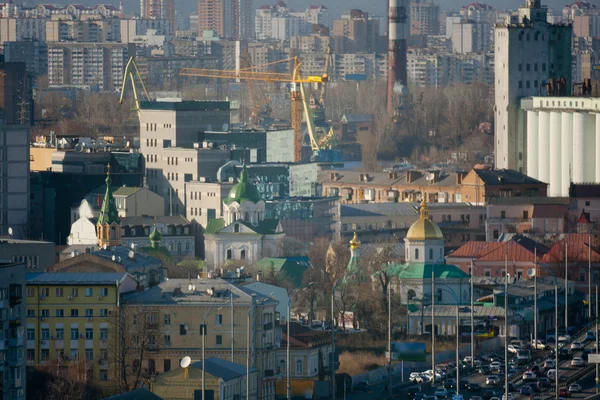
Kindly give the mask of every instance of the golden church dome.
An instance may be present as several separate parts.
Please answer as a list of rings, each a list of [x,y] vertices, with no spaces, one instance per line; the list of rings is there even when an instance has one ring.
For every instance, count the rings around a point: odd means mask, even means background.
[[[438,225],[430,220],[428,214],[428,208],[425,199],[425,194],[423,197],[420,208],[420,216],[419,220],[412,224],[407,233],[406,239],[411,240],[443,240],[444,238],[442,233]]]

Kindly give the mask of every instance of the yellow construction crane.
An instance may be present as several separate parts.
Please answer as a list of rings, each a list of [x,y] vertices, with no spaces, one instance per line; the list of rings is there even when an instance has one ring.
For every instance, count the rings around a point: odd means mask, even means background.
[[[129,58],[129,59],[124,72],[121,93],[119,101],[120,104],[123,104],[128,79],[131,84],[134,97],[134,109],[139,115],[140,105],[135,81],[137,77],[143,89],[143,93],[148,101],[150,101],[150,97],[147,91],[142,78],[139,72],[134,56]]]
[[[302,103],[301,85],[304,83],[321,83],[327,81],[327,76],[315,76],[301,77],[300,68],[301,63],[297,57],[286,59],[254,67],[254,68],[270,66],[276,64],[293,62],[294,65],[292,74],[244,70],[221,70],[207,69],[185,68],[179,71],[181,76],[203,77],[221,79],[246,80],[268,82],[280,82],[291,83],[291,93],[292,127],[294,131],[294,158],[296,162],[300,162],[302,158],[302,133],[301,129],[302,111],[303,104]]]

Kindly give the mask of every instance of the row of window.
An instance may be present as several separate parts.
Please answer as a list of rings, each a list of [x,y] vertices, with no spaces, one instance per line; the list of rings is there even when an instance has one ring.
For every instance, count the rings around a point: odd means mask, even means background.
[[[156,312],[151,312],[146,314],[146,323],[150,325],[158,324],[159,320],[159,314]],[[163,325],[171,325],[171,314],[165,313],[163,316]],[[223,314],[215,314],[215,325],[223,325]],[[139,320],[138,314],[134,314],[132,320],[132,325],[137,325]],[[185,324],[180,324],[180,332],[183,326],[184,332],[188,329]],[[186,333],[181,333],[184,335]],[[202,330],[202,328],[199,329]]]
[[[40,331],[40,340],[65,340],[65,332],[64,328],[56,328],[52,336],[49,328],[42,328]],[[71,340],[76,340],[81,339],[90,340],[94,339],[94,328],[87,328],[80,334],[80,329],[71,327],[69,336]],[[28,328],[26,332],[26,340],[36,340],[36,330],[33,328]],[[99,340],[108,340],[108,328],[100,328],[99,333]]]
[[[26,264],[26,268],[31,268],[35,269],[38,268],[39,264],[39,256],[13,256],[11,260],[15,263],[21,263]]]
[[[528,63],[526,65],[525,63],[526,70],[527,72],[531,71],[531,65],[533,64]],[[546,63],[543,63],[542,62],[541,67],[542,72],[546,72]],[[536,73],[538,70],[538,63],[534,63],[533,65],[533,69]],[[518,65],[518,71],[522,71],[523,69],[523,65],[524,64],[520,63]]]
[[[112,313],[109,309],[100,309],[97,315],[101,317],[106,317]],[[50,309],[40,309],[40,317],[50,317]],[[94,309],[85,309],[84,317],[94,317]],[[79,317],[79,309],[74,308],[70,310],[70,317]],[[55,309],[55,317],[64,317],[64,309]],[[26,312],[28,317],[32,318],[36,316],[35,313],[35,309],[29,308]]]
[[[84,289],[85,297],[94,297],[94,288],[89,287]],[[54,293],[56,297],[63,297],[65,292],[62,287],[56,287]],[[40,290],[40,296],[48,297],[50,293],[50,288],[46,287],[42,287]],[[108,288],[98,288],[97,293],[98,296],[108,296]],[[79,292],[79,288],[72,288],[69,292],[68,296],[73,297],[78,297]],[[27,287],[27,297],[33,297],[35,292],[34,287]]]
[[[146,123],[146,131],[156,131],[157,129],[157,124],[155,123]]]

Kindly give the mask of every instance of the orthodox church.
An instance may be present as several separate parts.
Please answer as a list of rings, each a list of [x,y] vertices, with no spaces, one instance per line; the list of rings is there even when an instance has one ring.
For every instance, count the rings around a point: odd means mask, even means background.
[[[435,303],[448,305],[465,304],[470,303],[470,276],[455,265],[446,264],[444,256],[444,237],[438,225],[429,219],[428,208],[424,196],[420,206],[420,218],[409,229],[405,238],[405,263],[390,266],[392,275],[396,277],[394,291],[401,294],[402,301],[417,305],[426,305],[431,304],[432,290],[435,290]]]
[[[249,182],[246,167],[244,164],[238,183],[232,187],[227,197],[223,202],[223,212],[224,218],[209,220],[205,232],[205,257],[208,267],[218,268],[229,262],[236,260],[245,260],[249,263],[254,263],[265,257],[277,257],[279,253],[279,244],[285,235],[278,219],[265,219],[265,202],[261,197],[255,185]]]

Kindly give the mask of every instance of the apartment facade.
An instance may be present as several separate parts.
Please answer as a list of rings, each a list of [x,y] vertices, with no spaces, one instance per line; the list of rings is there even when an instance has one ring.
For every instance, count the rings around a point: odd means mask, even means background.
[[[2,305],[0,313],[0,388],[0,396],[4,399],[24,400],[26,396],[26,370],[25,347],[25,302],[23,298],[25,291],[25,278],[26,270],[24,264],[8,263],[1,263],[0,268],[0,303]]]
[[[249,355],[250,367],[258,369],[258,383],[254,393],[249,393],[250,398],[266,399],[274,399],[275,373],[277,364],[275,349],[281,345],[281,330],[276,322],[280,317],[275,311],[276,301],[245,288],[238,288],[218,278],[205,280],[191,279],[171,279],[146,291],[126,296],[122,303],[125,314],[132,310],[139,314],[141,320],[146,320],[146,328],[156,339],[156,346],[152,347],[144,366],[153,368],[156,373],[160,374],[177,368],[182,357],[189,356],[194,360],[202,356],[201,341],[202,329],[205,333],[205,357],[221,358],[237,364],[245,365]],[[250,320],[250,342],[247,341],[248,330],[246,326]]]
[[[172,36],[174,36],[176,31],[175,6],[175,0],[140,0],[140,15],[143,19],[152,20],[165,20],[169,22],[169,29],[168,33]]]
[[[115,91],[120,90],[122,84],[123,72],[129,57],[132,53],[128,45],[119,43],[76,43],[54,42],[48,45],[48,79],[50,85],[69,85],[97,87],[100,91]]]
[[[439,5],[427,0],[413,0],[410,5],[411,27],[411,35],[438,35],[440,30],[440,9]]]
[[[107,394],[113,393],[120,378],[117,359],[110,349],[111,344],[116,349],[116,340],[121,333],[117,331],[115,320],[119,314],[119,298],[123,293],[135,290],[138,283],[127,273],[93,272],[95,273],[47,273],[33,277],[27,281],[26,296],[26,357],[28,362],[37,365],[46,365],[56,363],[67,365],[82,362],[88,364],[92,372],[92,381]]]
[[[36,272],[45,271],[46,268],[56,263],[55,244],[52,242],[36,241],[28,240],[6,239],[0,239],[0,260],[12,260],[12,262],[22,264],[25,268],[31,272]]]
[[[0,200],[0,235],[22,240],[27,237],[29,232],[30,198],[29,141],[29,128],[22,125],[5,125],[0,128]]]

